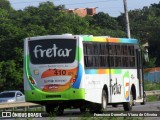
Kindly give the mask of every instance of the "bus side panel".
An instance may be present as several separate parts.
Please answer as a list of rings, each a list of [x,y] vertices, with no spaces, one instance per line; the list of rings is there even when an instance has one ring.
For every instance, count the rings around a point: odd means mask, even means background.
[[[107,72],[107,70],[101,70],[92,69],[88,70],[85,70],[86,73],[85,78],[85,85],[86,91],[85,100],[96,103],[101,103],[102,99],[101,101],[102,95],[102,91],[105,84],[109,89],[109,75],[107,74],[97,74],[98,72],[103,71],[102,73],[105,72]]]
[[[136,96],[138,96],[139,95],[138,90],[139,89],[138,86],[137,71],[136,69],[122,69],[120,73],[118,74],[111,74],[111,98],[110,103],[114,103],[129,102],[130,98],[130,94],[132,85],[134,85],[136,90]]]
[[[116,69],[110,69],[111,73],[101,74],[102,73],[97,71],[103,71],[101,70],[91,69],[89,70],[89,69],[84,71],[86,72],[85,79],[85,89],[86,91],[85,100],[92,102],[99,103],[101,103],[102,91],[105,84],[108,88],[108,103],[115,103],[128,102],[130,99],[130,90],[133,84],[136,88],[136,99],[138,95],[139,96],[138,88],[137,71],[136,69],[122,69],[124,70]],[[109,71],[109,69],[104,70],[107,71]],[[96,74],[99,73],[101,73],[100,74]]]

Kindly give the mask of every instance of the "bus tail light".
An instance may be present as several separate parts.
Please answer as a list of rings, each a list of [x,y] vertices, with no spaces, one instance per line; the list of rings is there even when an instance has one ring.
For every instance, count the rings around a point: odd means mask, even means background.
[[[76,75],[72,78],[71,83],[72,84],[76,82],[77,75]]]
[[[77,75],[75,75],[72,80],[72,83],[75,83],[76,81]]]
[[[76,78],[73,78],[72,81],[72,83],[75,83],[76,82]]]
[[[34,85],[36,85],[35,81],[30,75],[29,78],[30,82]]]

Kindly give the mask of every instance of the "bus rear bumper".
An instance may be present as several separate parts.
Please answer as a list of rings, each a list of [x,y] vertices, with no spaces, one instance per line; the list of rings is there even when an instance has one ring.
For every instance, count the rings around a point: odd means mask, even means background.
[[[38,89],[34,90],[26,90],[25,93],[25,97],[27,102],[38,102],[49,101],[47,102],[52,101],[56,101],[71,100],[84,100],[85,98],[85,90],[83,89],[79,89],[71,88],[62,92],[45,92]]]

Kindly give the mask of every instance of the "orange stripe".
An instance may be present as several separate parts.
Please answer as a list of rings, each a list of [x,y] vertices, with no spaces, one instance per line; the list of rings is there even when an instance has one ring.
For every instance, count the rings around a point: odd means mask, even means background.
[[[98,74],[108,74],[109,72],[109,70],[104,70],[106,69],[102,70],[104,69],[100,70],[98,70]]]
[[[118,42],[118,38],[108,38],[108,42]]]
[[[129,86],[129,82],[128,84],[127,82],[125,86]]]

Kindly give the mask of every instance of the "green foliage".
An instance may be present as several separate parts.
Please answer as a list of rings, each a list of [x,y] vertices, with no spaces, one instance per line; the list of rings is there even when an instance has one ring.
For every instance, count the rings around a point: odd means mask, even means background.
[[[7,60],[9,61],[4,61],[0,62],[0,79],[1,85],[0,83],[1,89],[2,90],[10,90],[17,89],[17,88],[22,90],[22,76],[23,74],[22,69],[17,69],[18,67],[15,62],[14,60]]]
[[[148,81],[144,83],[144,87],[145,91],[158,90],[160,90],[160,84],[158,84],[154,82],[148,82]]]
[[[124,24],[124,14],[116,18],[110,17],[108,14],[101,12],[93,16],[87,16],[83,18],[78,16],[75,14],[70,14],[65,12],[65,5],[56,6],[51,2],[46,2],[40,3],[38,7],[31,6],[27,7],[23,10],[14,10],[11,6],[8,0],[0,0],[0,84],[1,90],[10,89],[17,89],[19,85],[23,85],[23,77],[22,73],[23,63],[23,39],[27,37],[43,35],[48,35],[68,33],[77,34],[87,34],[100,36],[101,35],[105,36],[118,37],[124,37],[126,36]],[[148,41],[151,47],[150,52],[150,57],[151,55],[150,61],[146,67],[155,66],[159,64],[160,58],[159,52],[154,52],[160,50],[158,46],[160,42],[159,40],[160,36],[159,32],[160,30],[160,3],[158,4],[154,4],[149,7],[145,7],[141,10],[133,10],[129,12],[130,21],[131,25],[131,35],[141,40],[141,43]]]
[[[148,96],[147,99],[148,103],[149,102],[159,101],[158,97],[154,95],[150,96]]]
[[[46,2],[40,3],[38,7],[31,6],[27,7],[23,10],[14,10],[11,6],[8,0],[1,0],[0,3],[0,59],[0,82],[1,90],[17,89],[19,85],[23,86],[23,77],[22,73],[23,63],[23,39],[27,37],[44,35],[53,34],[61,34],[65,33],[80,34],[104,35],[110,35],[120,37],[124,35],[124,32],[118,29],[118,22],[107,14],[100,13],[89,19],[86,17],[83,18],[78,16],[75,14],[71,14],[64,12],[65,6],[61,5],[56,7],[52,2]],[[103,24],[97,22],[103,21]]]
[[[153,82],[145,81],[144,86],[145,91],[159,90],[160,90],[160,84],[158,84],[155,82]],[[159,101],[160,100],[158,96],[154,95],[150,95],[152,96],[147,96],[147,100],[148,102]]]
[[[149,62],[145,62],[144,64],[144,68],[154,68],[156,65],[156,59],[158,58],[154,57],[152,58],[151,56],[149,59]]]
[[[129,11],[129,16],[131,32],[131,36],[139,39],[142,45],[143,44],[147,42],[149,43],[149,53],[151,57],[152,58],[156,58],[155,65],[156,66],[160,66],[160,49],[159,44],[160,46],[160,39],[159,41],[160,35],[159,33],[160,29],[160,2],[157,4],[153,4],[148,7],[144,7],[143,9],[138,9]],[[117,18],[119,25],[124,26],[125,26],[125,19],[124,14],[120,14],[122,15]],[[125,27],[121,27],[123,28],[124,31],[125,29]]]
[[[0,8],[5,9],[8,11],[12,11],[13,9],[11,6],[10,2],[7,0],[1,0],[0,3]]]

